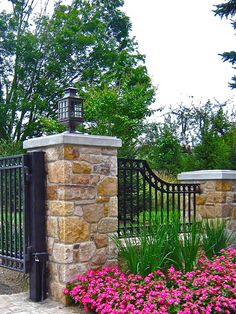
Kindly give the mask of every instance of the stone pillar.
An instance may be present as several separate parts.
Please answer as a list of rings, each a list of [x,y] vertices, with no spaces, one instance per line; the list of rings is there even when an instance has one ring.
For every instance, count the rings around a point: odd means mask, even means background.
[[[31,139],[24,142],[24,147],[29,152],[38,150],[45,151],[47,179],[46,183],[47,227],[47,244],[49,256],[48,269],[48,280],[49,292],[52,297],[60,301],[64,300],[62,291],[67,281],[74,278],[76,274],[85,272],[89,269],[99,268],[105,265],[113,265],[117,263],[117,254],[110,236],[117,231],[118,220],[117,207],[117,148],[121,146],[121,141],[117,138],[79,134],[68,134],[64,133],[45,137]]]
[[[201,171],[185,172],[178,175],[178,180],[182,183],[199,183],[201,192],[196,198],[197,212],[198,217],[207,218],[222,218],[227,220],[227,227],[231,230],[235,230],[236,226],[236,171],[230,170],[199,170]]]

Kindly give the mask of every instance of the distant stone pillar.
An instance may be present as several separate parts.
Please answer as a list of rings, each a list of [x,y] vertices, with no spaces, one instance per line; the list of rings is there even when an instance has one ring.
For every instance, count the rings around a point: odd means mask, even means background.
[[[196,198],[197,211],[197,215],[203,218],[222,218],[227,220],[227,227],[231,230],[235,230],[236,226],[236,171],[230,170],[199,170],[201,171],[184,172],[178,175],[178,180],[182,183],[200,183],[200,188],[201,192]]]
[[[85,272],[89,269],[99,268],[105,265],[113,265],[117,263],[117,254],[110,236],[117,232],[118,221],[117,204],[117,148],[121,146],[121,140],[116,138],[100,136],[93,136],[81,134],[63,134],[31,139],[24,142],[24,147],[29,152],[38,150],[45,151],[47,180],[46,184],[47,226],[47,244],[49,256],[48,269],[48,282],[50,295],[59,301],[64,300],[62,291],[67,281],[74,278],[76,274]]]

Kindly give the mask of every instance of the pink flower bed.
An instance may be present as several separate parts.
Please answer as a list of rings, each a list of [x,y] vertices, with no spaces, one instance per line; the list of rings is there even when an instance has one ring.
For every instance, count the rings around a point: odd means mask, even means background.
[[[210,261],[206,258],[199,259],[198,267],[193,271],[184,274],[171,267],[165,275],[159,270],[158,270],[144,278],[138,275],[122,273],[117,267],[108,267],[101,270],[93,270],[89,271],[84,275],[78,275],[76,281],[70,281],[63,293],[69,298],[83,305],[85,310],[93,310],[97,313],[106,314],[130,313],[135,314],[157,314],[176,313],[180,314],[219,313],[223,313],[227,314],[236,312],[236,249],[221,250],[221,255]]]

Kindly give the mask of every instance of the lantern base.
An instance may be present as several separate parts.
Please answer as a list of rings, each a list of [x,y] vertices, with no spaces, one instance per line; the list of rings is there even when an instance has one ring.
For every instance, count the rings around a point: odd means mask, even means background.
[[[76,130],[66,130],[68,131],[64,131],[63,134],[82,134],[84,133]]]

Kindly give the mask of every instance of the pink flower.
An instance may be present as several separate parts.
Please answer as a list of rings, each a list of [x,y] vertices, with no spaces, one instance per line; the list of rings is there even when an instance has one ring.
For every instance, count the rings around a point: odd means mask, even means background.
[[[229,314],[235,312],[236,306],[235,293],[236,275],[235,271],[236,263],[236,249],[222,250],[221,255],[211,261],[206,258],[202,258],[194,271],[184,274],[170,267],[166,275],[159,270],[155,271],[144,278],[139,275],[123,273],[116,267],[107,267],[101,270],[90,270],[84,275],[77,275],[77,281],[69,281],[63,292],[66,296],[83,305],[85,310],[92,310],[97,313],[104,314],[168,314],[176,313],[181,314],[199,314],[224,313]]]

